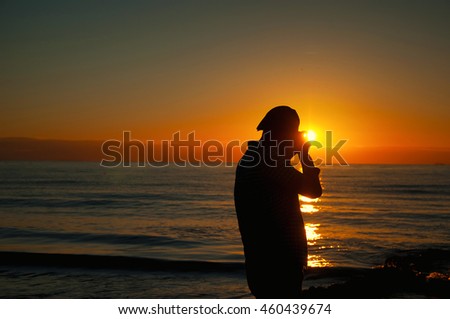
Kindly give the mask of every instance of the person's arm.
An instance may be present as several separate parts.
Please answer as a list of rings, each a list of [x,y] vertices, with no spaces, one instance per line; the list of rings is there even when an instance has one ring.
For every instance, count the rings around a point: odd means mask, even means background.
[[[320,172],[320,169],[314,166],[314,163],[309,154],[310,143],[307,142],[303,144],[301,153],[298,154],[300,158],[302,166],[303,174],[301,186],[299,190],[299,193],[304,196],[311,198],[319,198],[322,194],[322,189],[319,176]]]

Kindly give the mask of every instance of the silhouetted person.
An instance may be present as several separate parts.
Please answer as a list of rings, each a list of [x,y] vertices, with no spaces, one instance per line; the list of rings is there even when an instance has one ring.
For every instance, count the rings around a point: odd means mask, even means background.
[[[260,141],[250,141],[246,152],[237,166],[234,194],[236,211],[244,249],[247,279],[250,290],[256,298],[300,298],[304,269],[307,265],[307,243],[304,225],[300,209],[299,194],[312,198],[320,197],[322,193],[319,177],[320,170],[316,168],[308,154],[310,143],[305,143],[302,133],[298,132],[300,121],[296,111],[286,106],[278,106],[269,111],[256,129],[264,131]],[[299,154],[302,164],[303,174],[290,165],[290,160],[295,154]]]

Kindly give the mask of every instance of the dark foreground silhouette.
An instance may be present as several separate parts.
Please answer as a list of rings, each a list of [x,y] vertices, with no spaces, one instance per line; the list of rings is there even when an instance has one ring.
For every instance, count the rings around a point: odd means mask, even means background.
[[[383,266],[372,269],[361,270],[357,273],[353,272],[352,277],[346,278],[344,283],[336,284],[326,287],[312,287],[307,290],[303,291],[302,298],[316,298],[347,299],[370,298],[374,299],[387,298],[450,298],[450,279],[449,275],[450,257],[450,251],[446,250],[429,249],[425,250],[411,251],[388,258]],[[310,277],[321,277],[321,268],[310,271]],[[336,269],[333,278],[338,275],[340,269]],[[331,275],[328,271],[327,276]]]
[[[250,290],[256,298],[299,298],[302,290],[303,270],[307,264],[307,243],[304,225],[299,206],[299,194],[312,198],[321,197],[322,190],[319,178],[319,169],[315,168],[308,154],[310,144],[303,141],[303,136],[298,130],[300,121],[296,111],[286,106],[278,106],[269,111],[257,128],[263,131],[262,138],[258,141],[248,142],[248,149],[237,166],[234,194],[236,211],[244,249],[247,280]],[[302,163],[302,173],[291,166],[290,159],[298,153]]]

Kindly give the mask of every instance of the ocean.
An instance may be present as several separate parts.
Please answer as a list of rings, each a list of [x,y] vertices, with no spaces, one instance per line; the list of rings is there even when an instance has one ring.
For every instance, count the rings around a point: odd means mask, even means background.
[[[233,194],[235,167],[137,167],[105,168],[94,162],[0,162],[0,298],[251,298],[245,279],[243,251],[234,209]],[[324,190],[322,198],[315,200],[299,197],[307,232],[311,274],[306,276],[304,288],[325,287],[347,280],[366,270],[382,266],[388,257],[432,252],[435,257],[443,256],[444,267],[429,271],[449,277],[447,259],[450,245],[450,165],[351,165],[322,167],[321,177]]]

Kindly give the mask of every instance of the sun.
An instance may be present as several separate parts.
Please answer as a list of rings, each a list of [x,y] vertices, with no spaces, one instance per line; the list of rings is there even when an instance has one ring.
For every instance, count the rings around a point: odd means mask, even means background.
[[[308,130],[305,134],[305,136],[308,141],[312,141],[316,140],[316,133],[314,131],[310,130]]]

